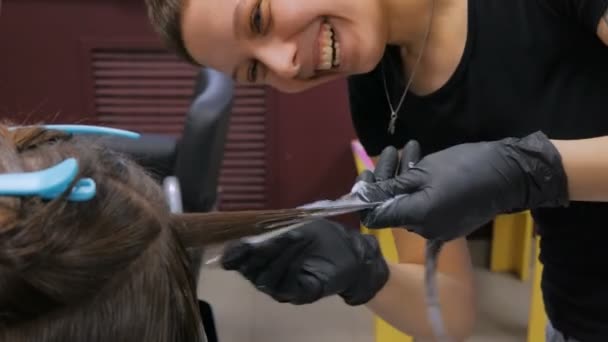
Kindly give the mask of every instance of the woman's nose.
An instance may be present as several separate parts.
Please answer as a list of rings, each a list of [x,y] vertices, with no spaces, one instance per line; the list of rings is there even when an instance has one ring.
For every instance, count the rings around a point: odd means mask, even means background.
[[[274,41],[261,46],[258,51],[258,60],[271,72],[280,78],[293,79],[298,77],[300,73],[301,65],[298,57],[296,42]]]

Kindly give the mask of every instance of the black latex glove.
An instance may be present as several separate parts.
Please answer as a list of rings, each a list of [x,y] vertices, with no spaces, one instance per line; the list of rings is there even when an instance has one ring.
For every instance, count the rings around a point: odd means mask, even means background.
[[[240,241],[226,247],[221,265],[227,270],[235,270],[239,272],[259,289],[279,302],[289,302],[293,304],[307,304],[332,295],[340,295],[348,305],[358,305],[369,302],[388,280],[389,271],[375,237],[361,234],[355,231],[349,231],[335,223],[320,219],[306,224],[269,240],[256,244],[252,244]]]
[[[380,206],[367,212],[361,223],[370,228],[397,227],[404,226],[428,239],[439,239],[445,241],[464,236],[491,220],[498,214],[541,207],[568,205],[567,180],[558,151],[544,134],[538,132],[520,139],[508,138],[499,141],[461,144],[427,156],[411,168],[394,178],[381,182],[359,184],[356,192],[362,199],[371,201],[385,197],[395,197]]]
[[[373,171],[367,169],[358,175],[356,184],[353,188],[352,192],[359,193],[358,189],[363,184],[359,182],[371,183],[382,182],[403,174],[410,168],[418,162],[421,154],[419,143],[415,140],[411,140],[404,146],[400,159],[398,150],[392,146],[384,148],[377,161]],[[375,191],[373,192],[366,192],[367,196],[365,200],[371,202],[380,202],[389,200],[394,197],[387,192]],[[360,212],[361,221],[364,221],[369,212],[368,209]]]

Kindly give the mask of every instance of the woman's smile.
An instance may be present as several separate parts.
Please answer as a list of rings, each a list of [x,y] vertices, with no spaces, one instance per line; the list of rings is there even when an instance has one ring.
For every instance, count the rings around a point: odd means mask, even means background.
[[[342,76],[369,71],[377,64],[384,51],[387,28],[382,3],[375,0],[311,0],[303,1],[281,0],[207,0],[203,1],[187,1],[182,18],[182,26],[184,43],[192,56],[201,64],[231,74],[237,82],[266,84],[285,92],[298,92]]]
[[[340,44],[338,41],[336,31],[328,21],[324,20],[321,25],[318,40],[318,50],[316,62],[316,70],[329,70],[334,69],[340,66]]]

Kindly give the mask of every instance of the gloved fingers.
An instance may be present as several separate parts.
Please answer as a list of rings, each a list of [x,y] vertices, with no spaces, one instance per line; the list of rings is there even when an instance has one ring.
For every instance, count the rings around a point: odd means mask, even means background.
[[[366,171],[358,177],[359,181],[352,188],[351,192],[357,195],[360,199],[368,202],[383,201],[393,197],[401,192],[396,190],[394,185],[403,183],[403,180],[395,181],[394,176],[395,169],[393,167],[401,169],[400,174],[402,176],[415,164],[419,161],[421,153],[419,143],[415,140],[410,140],[405,146],[402,152],[400,165],[393,163],[398,157],[395,149],[391,147],[385,148],[378,164],[374,175],[370,175],[370,171]],[[365,183],[375,183],[378,182],[378,186],[369,186]],[[364,211],[360,214],[364,216],[368,213]],[[385,162],[392,158],[392,162]],[[407,183],[408,176],[404,179]],[[364,184],[360,180],[365,180]],[[411,176],[408,178],[415,178]]]
[[[350,193],[353,194],[357,193],[359,188],[363,184],[370,183],[374,183],[375,181],[375,177],[372,171],[368,170],[365,170],[357,176],[356,181],[352,188],[351,189]]]
[[[383,181],[394,177],[399,166],[399,156],[398,152],[396,148],[392,146],[386,146],[383,150],[379,157],[374,169],[374,175],[376,181]]]
[[[421,153],[420,144],[415,140],[410,140],[405,146],[402,151],[400,171],[400,175],[403,175],[420,160]]]
[[[239,268],[239,272],[248,279],[254,283],[259,274],[265,270],[273,261],[282,258],[286,250],[291,250],[297,248],[298,245],[306,245],[308,241],[305,239],[300,239],[294,235],[295,231],[290,231],[280,236],[256,245],[252,251],[250,260]]]
[[[360,183],[353,192],[355,194],[362,200],[367,202],[384,201],[391,199],[397,196],[414,192],[418,190],[424,182],[424,175],[419,172],[408,172],[410,173],[405,173],[401,176],[381,182],[369,183]]]
[[[412,228],[420,225],[426,216],[427,209],[424,204],[423,200],[425,196],[423,192],[415,192],[417,193],[400,195],[368,211],[362,222],[366,227],[373,229],[377,229],[393,227],[407,227]]]
[[[236,270],[246,278],[252,281],[257,277],[258,273],[268,265],[272,261],[280,257],[283,251],[287,248],[302,243],[299,234],[292,234],[296,231],[291,231],[279,236],[263,242],[254,244],[244,242],[238,243],[226,249],[223,264],[227,270]]]
[[[290,302],[295,305],[299,305],[310,304],[322,298],[324,294],[323,293],[324,285],[317,275],[307,270],[303,270],[298,276],[296,280],[297,282],[296,288],[298,288],[303,295],[297,298],[293,298]]]
[[[289,284],[292,279],[298,276],[298,270],[300,263],[300,259],[307,257],[306,250],[310,243],[298,243],[298,244],[288,247],[284,251],[279,257],[271,261],[257,276],[254,282],[257,289],[269,295],[279,302],[289,301],[295,297],[301,296],[300,289],[285,287],[285,284]],[[297,271],[294,272],[294,267]]]
[[[243,262],[245,262],[250,256],[253,246],[250,244],[239,240],[239,241],[230,242],[225,246],[223,254],[221,258],[221,263],[222,267],[226,270],[235,270],[239,268]]]
[[[356,182],[363,182],[372,183],[376,181],[374,174],[371,170],[365,170],[359,174],[356,179]]]

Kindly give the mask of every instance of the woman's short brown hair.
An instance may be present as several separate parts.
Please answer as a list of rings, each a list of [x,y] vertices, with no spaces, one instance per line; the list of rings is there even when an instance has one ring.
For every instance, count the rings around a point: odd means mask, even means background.
[[[181,20],[183,4],[184,0],[145,0],[149,18],[153,28],[160,36],[164,43],[180,57],[191,64],[199,66],[186,47],[183,38],[181,26]]]

